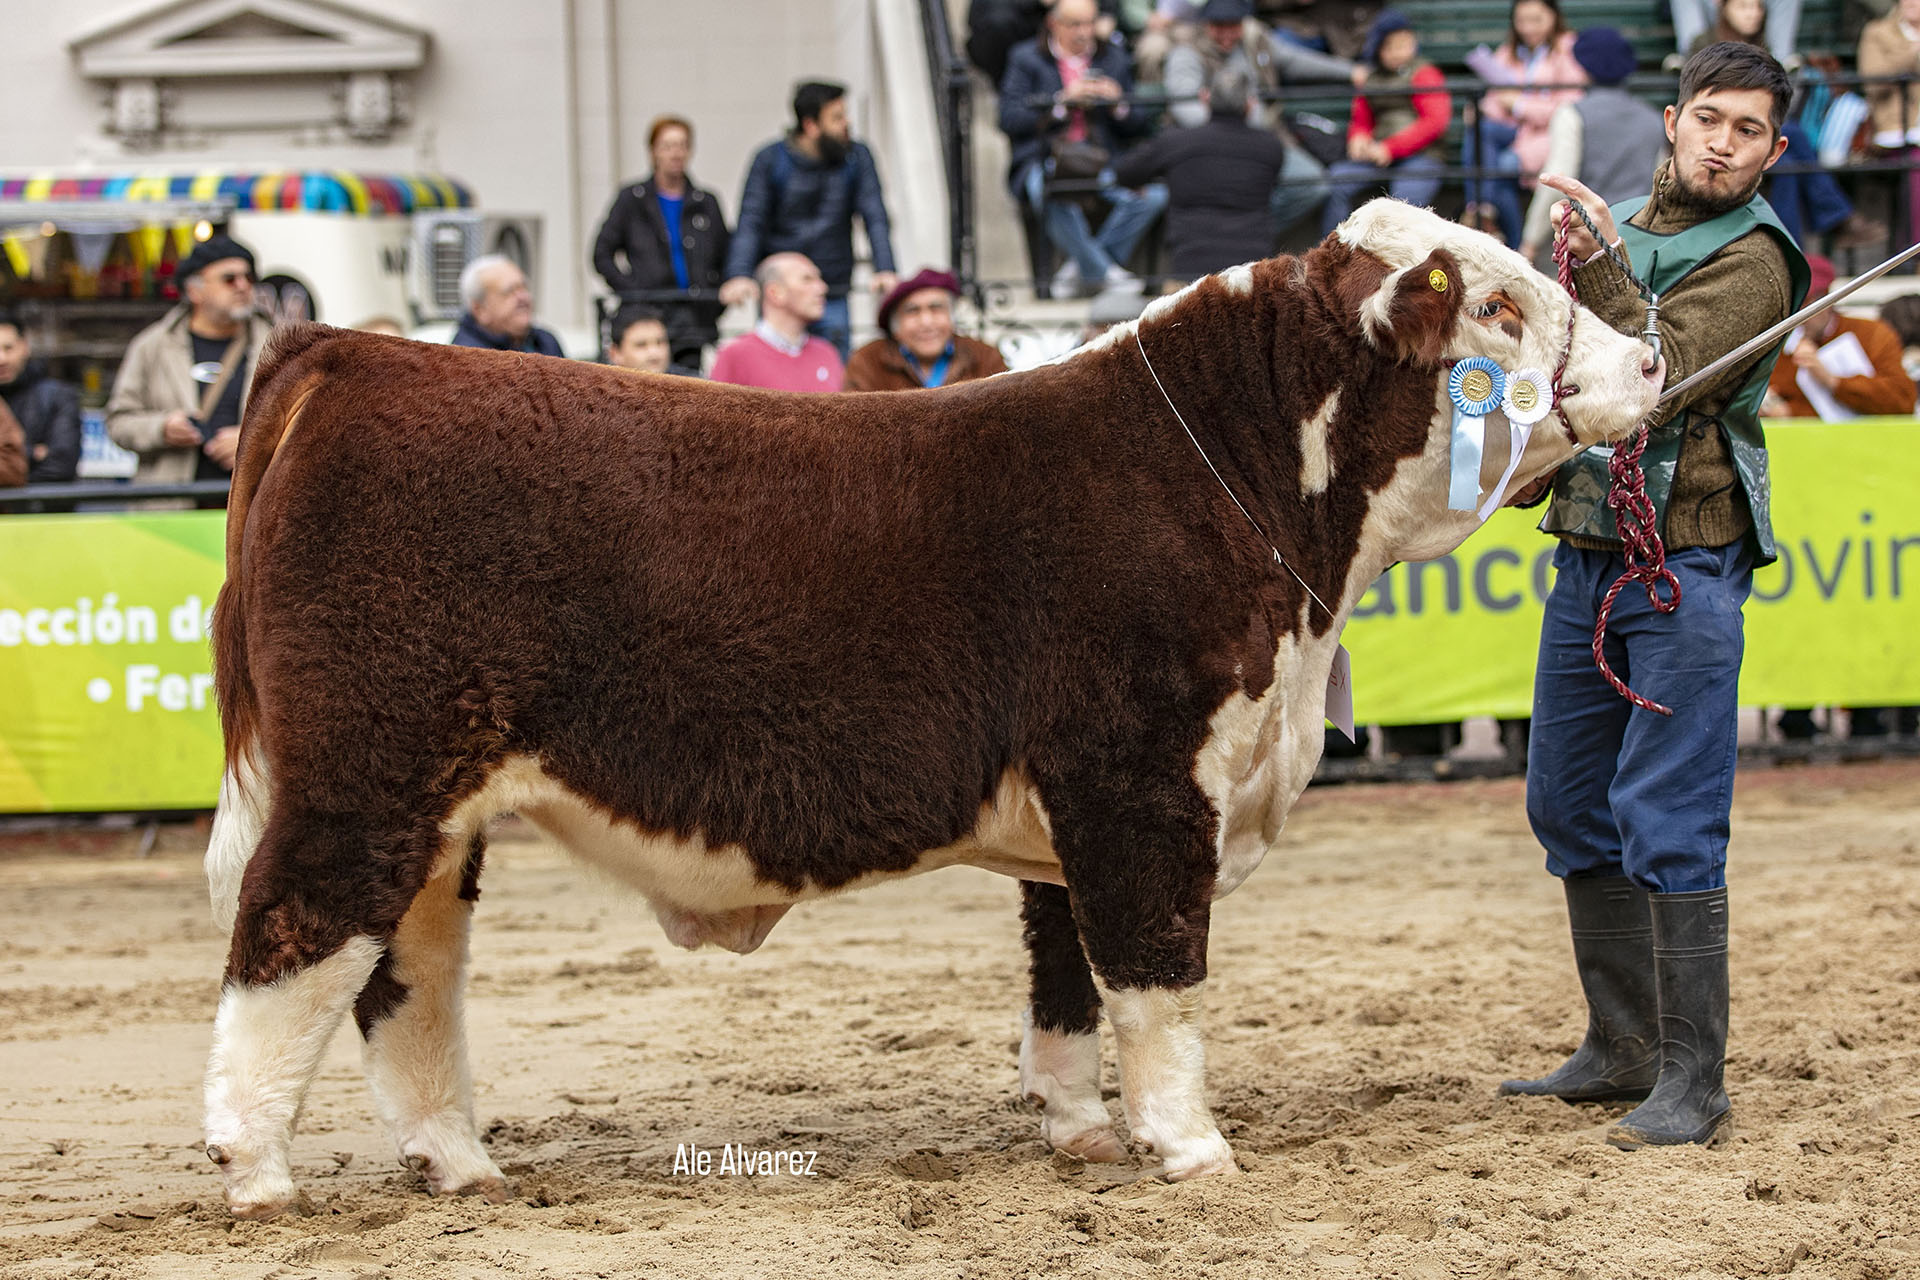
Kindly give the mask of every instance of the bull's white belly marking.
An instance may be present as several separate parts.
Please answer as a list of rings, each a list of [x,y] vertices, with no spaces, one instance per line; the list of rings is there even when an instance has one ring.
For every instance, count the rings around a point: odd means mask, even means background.
[[[799,902],[949,865],[970,865],[1024,879],[1063,883],[1058,861],[1052,849],[1048,819],[1032,784],[1021,769],[1007,770],[990,800],[981,806],[974,828],[951,845],[925,851],[907,871],[872,873],[831,889],[810,884],[793,891],[760,878],[745,850],[736,845],[713,846],[697,833],[687,838],[645,830],[617,818],[546,773],[534,757],[520,754],[505,761],[442,823],[450,838],[446,862],[436,874],[452,873],[467,849],[463,835],[479,829],[493,816],[510,811],[525,817],[580,858],[645,895],[663,915],[673,911],[708,916]]]

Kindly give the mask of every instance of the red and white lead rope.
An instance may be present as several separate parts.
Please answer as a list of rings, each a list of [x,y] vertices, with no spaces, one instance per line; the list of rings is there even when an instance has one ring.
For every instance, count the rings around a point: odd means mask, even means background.
[[[1654,508],[1646,493],[1641,460],[1649,439],[1649,427],[1643,426],[1614,449],[1608,468],[1611,482],[1607,500],[1623,542],[1626,571],[1613,584],[1602,601],[1597,616],[1591,653],[1599,670],[1614,690],[1636,707],[1671,716],[1673,711],[1638,694],[1613,672],[1605,657],[1604,642],[1614,601],[1630,581],[1642,583],[1652,608],[1661,615],[1673,612],[1681,604],[1681,585],[1666,565],[1664,545],[1658,532]],[[1552,248],[1560,283],[1571,299],[1577,302],[1567,230],[1564,224],[1558,229]],[[1659,591],[1663,583],[1669,592],[1664,598]]]

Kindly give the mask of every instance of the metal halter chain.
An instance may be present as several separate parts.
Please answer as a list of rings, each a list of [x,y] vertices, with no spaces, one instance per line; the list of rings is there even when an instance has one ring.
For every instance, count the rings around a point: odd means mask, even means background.
[[[1136,328],[1134,337],[1146,368],[1174,416],[1205,464],[1231,500],[1269,549],[1275,561],[1295,578],[1310,598],[1324,610],[1331,620],[1337,616],[1320,598],[1302,576],[1283,557],[1258,522],[1236,496],[1187,424],[1161,382],[1148,357],[1140,334]]]
[[[1671,717],[1673,711],[1634,692],[1613,672],[1604,655],[1604,642],[1614,600],[1630,581],[1642,583],[1655,612],[1670,614],[1680,605],[1681,589],[1676,577],[1666,568],[1664,546],[1657,529],[1654,508],[1645,491],[1645,476],[1640,463],[1651,432],[1644,426],[1615,448],[1609,462],[1610,489],[1607,499],[1623,541],[1626,570],[1604,596],[1597,616],[1591,653],[1600,672],[1617,693],[1635,706]],[[1658,354],[1658,298],[1634,276],[1616,251],[1605,242],[1580,202],[1568,199],[1569,208],[1579,216],[1619,270],[1628,278],[1648,304],[1647,338]],[[1560,285],[1577,301],[1567,230],[1563,223],[1552,243]],[[1664,583],[1670,595],[1663,599],[1658,588]]]

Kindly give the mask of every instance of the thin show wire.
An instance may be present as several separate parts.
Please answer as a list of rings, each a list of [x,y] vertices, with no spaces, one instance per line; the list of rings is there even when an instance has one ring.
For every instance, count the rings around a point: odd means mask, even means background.
[[[1158,377],[1145,350],[1140,334],[1136,329],[1134,337],[1146,368],[1179,424],[1219,484],[1269,549],[1277,563],[1291,574],[1307,593],[1331,618],[1338,616],[1320,598],[1302,576],[1283,557],[1258,522],[1240,501],[1208,456],[1195,435],[1188,426]]]

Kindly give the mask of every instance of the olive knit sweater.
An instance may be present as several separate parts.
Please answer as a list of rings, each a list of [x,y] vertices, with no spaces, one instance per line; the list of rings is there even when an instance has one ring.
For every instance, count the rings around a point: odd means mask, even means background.
[[[1660,299],[1660,331],[1669,387],[1786,317],[1792,310],[1792,282],[1785,256],[1770,231],[1756,229],[1711,256]],[[1665,515],[1663,542],[1669,549],[1724,546],[1747,534],[1753,522],[1738,483],[1725,433],[1712,418],[1724,409],[1757,362],[1774,358],[1765,352],[1719,373],[1676,402],[1663,405],[1653,421],[1657,427],[1687,408],[1696,411],[1681,447]],[[1615,331],[1638,334],[1645,325],[1645,305],[1635,288],[1605,254],[1574,271],[1578,299]],[[1629,222],[1659,234],[1674,234],[1715,215],[1692,201],[1671,178],[1669,161],[1656,172],[1651,199]],[[1575,545],[1613,550],[1620,544],[1576,536]]]

